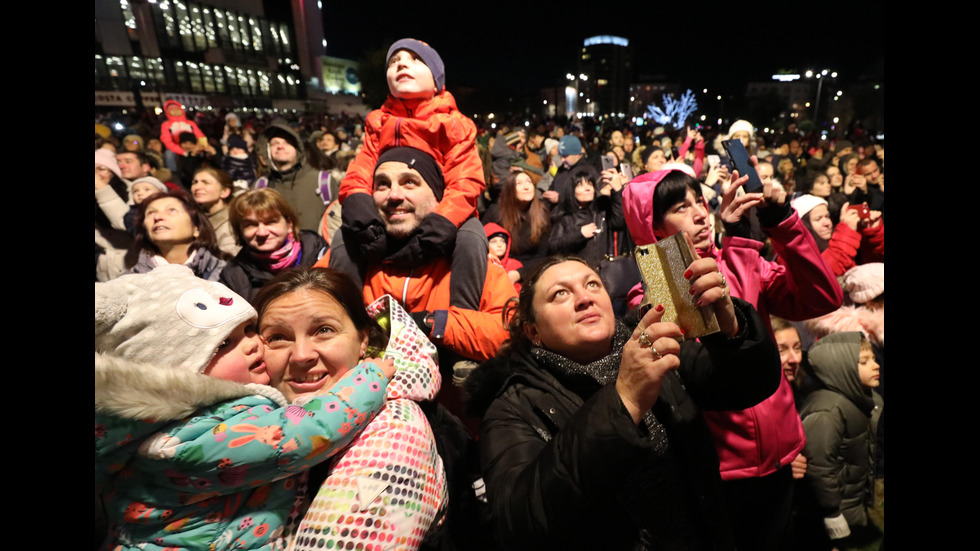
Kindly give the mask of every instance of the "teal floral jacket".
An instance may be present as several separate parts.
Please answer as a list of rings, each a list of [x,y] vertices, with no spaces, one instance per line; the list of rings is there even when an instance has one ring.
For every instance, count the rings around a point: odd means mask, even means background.
[[[301,405],[289,405],[278,391],[265,385],[243,385],[177,369],[136,364],[96,353],[95,402],[95,465],[96,491],[102,493],[109,525],[105,549],[181,550],[284,549],[298,516],[298,497],[306,483],[306,470],[341,451],[383,406],[388,380],[376,363],[364,361],[334,389]]]

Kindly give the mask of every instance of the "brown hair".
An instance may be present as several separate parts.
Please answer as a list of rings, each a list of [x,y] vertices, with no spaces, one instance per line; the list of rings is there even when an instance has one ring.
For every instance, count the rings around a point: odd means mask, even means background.
[[[556,265],[567,262],[578,262],[595,271],[595,267],[583,258],[570,255],[554,255],[546,258],[534,267],[522,282],[521,290],[517,298],[510,298],[505,305],[503,315],[510,337],[498,351],[498,356],[506,355],[513,349],[527,349],[532,344],[526,335],[525,326],[536,321],[536,313],[533,307],[533,300],[537,284],[544,272],[548,269]]]
[[[542,238],[548,231],[551,225],[549,209],[537,198],[537,191],[527,207],[523,207],[516,198],[516,183],[518,175],[524,172],[514,172],[509,174],[501,180],[500,185],[501,190],[498,205],[502,225],[513,236],[512,253],[527,252],[519,250],[519,239],[517,239],[521,226],[528,223],[531,229],[530,234],[530,241],[532,245],[537,246]]]
[[[772,333],[774,334],[779,331],[789,329],[793,329],[798,331],[795,326],[788,321],[782,318],[776,316],[770,315],[770,324],[772,329]]]
[[[251,213],[264,220],[277,220],[281,215],[293,228],[293,237],[299,241],[300,235],[300,226],[298,218],[294,210],[282,195],[273,189],[261,188],[248,191],[234,198],[229,208],[229,220],[235,233],[239,243],[247,243],[241,231],[241,226],[243,218]]]
[[[388,337],[377,322],[368,315],[363,302],[362,290],[345,274],[339,271],[327,268],[299,268],[288,270],[278,275],[263,286],[258,292],[252,302],[258,313],[258,323],[261,324],[262,317],[270,304],[279,298],[302,289],[308,289],[326,294],[342,306],[358,332],[365,331],[369,336],[368,355],[378,357],[386,349]]]
[[[136,235],[132,251],[138,253],[141,249],[156,253],[161,253],[150,239],[144,223],[146,211],[151,203],[164,198],[175,198],[180,202],[190,218],[193,225],[198,231],[198,235],[188,249],[189,253],[201,248],[205,249],[221,259],[227,256],[219,250],[216,234],[205,213],[200,209],[187,192],[180,190],[171,189],[165,192],[158,192],[146,198],[138,207],[138,213],[135,220],[136,230]]]
[[[230,175],[224,171],[207,164],[204,164],[195,171],[193,177],[204,171],[216,179],[223,189],[234,191],[233,182]],[[227,198],[220,199],[226,204],[229,204],[234,198],[233,193],[230,193]]]

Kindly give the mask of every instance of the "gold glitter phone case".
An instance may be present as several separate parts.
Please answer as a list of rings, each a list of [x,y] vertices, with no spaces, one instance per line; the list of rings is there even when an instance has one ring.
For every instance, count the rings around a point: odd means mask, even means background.
[[[721,331],[712,306],[697,307],[690,292],[690,282],[684,277],[684,273],[695,258],[682,231],[668,238],[662,239],[654,244],[636,247],[634,254],[644,288],[644,298],[640,305],[641,311],[650,306],[661,304],[666,309],[661,321],[674,322],[684,329],[686,338],[695,338]]]

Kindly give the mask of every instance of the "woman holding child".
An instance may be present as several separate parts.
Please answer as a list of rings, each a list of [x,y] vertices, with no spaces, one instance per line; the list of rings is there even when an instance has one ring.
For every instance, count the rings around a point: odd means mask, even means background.
[[[96,445],[110,527],[107,547],[145,543],[199,550],[233,545],[243,549],[319,549],[378,541],[403,549],[417,549],[429,530],[441,524],[447,503],[445,475],[431,429],[415,400],[431,400],[441,387],[434,348],[399,306],[384,296],[365,310],[359,289],[345,276],[328,269],[293,270],[272,280],[257,297],[261,319],[247,302],[221,285],[194,278],[185,268],[170,266],[144,275],[128,276],[96,290]],[[350,529],[355,522],[372,530]],[[344,452],[328,463],[322,463],[340,450]],[[352,523],[334,519],[339,512]]]

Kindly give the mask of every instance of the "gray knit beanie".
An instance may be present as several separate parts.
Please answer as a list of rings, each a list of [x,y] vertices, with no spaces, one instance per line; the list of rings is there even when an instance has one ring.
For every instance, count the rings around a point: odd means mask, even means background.
[[[182,265],[168,264],[143,274],[124,275],[107,282],[95,284],[95,351],[140,363],[166,364],[200,373],[207,367],[222,342],[244,321],[257,318],[257,312],[247,301],[223,285],[196,277],[190,269]]]

